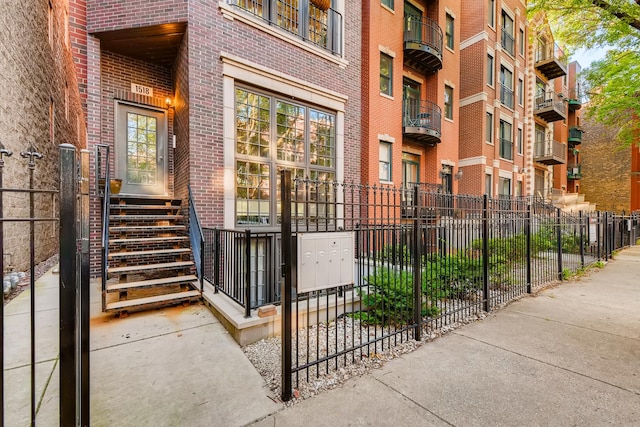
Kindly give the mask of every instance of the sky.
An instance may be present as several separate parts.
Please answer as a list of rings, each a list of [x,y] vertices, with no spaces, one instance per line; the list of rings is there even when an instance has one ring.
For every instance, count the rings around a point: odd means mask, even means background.
[[[606,48],[597,48],[595,49],[579,49],[574,53],[570,56],[570,61],[577,61],[580,65],[583,70],[589,67],[592,62],[604,58],[606,52]]]

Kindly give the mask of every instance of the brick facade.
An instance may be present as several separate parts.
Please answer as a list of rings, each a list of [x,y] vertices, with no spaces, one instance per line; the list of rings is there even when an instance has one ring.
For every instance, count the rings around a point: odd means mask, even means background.
[[[0,54],[2,58],[0,62],[0,91],[2,95],[0,106],[0,143],[13,152],[13,156],[6,158],[3,170],[4,188],[28,188],[29,180],[27,161],[19,153],[26,150],[32,142],[44,157],[37,161],[34,176],[35,187],[42,189],[57,189],[59,181],[59,144],[70,143],[81,149],[85,146],[86,129],[73,59],[73,27],[68,20],[73,13],[73,6],[68,10],[66,1],[58,0],[39,2],[29,7],[20,7],[4,2],[0,5]],[[4,240],[5,268],[17,271],[27,270],[29,261],[29,224],[25,223],[4,223]],[[36,251],[35,255],[36,263],[46,259],[58,251],[58,228],[56,222],[38,222],[35,227]],[[29,218],[29,199],[26,194],[4,193],[4,218]],[[57,218],[57,197],[50,194],[36,194],[35,199],[36,217]]]

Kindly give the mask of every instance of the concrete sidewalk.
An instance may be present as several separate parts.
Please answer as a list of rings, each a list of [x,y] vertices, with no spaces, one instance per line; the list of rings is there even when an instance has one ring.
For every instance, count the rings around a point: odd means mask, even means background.
[[[254,426],[340,426],[344,425],[405,426],[452,425],[459,426],[497,426],[640,425],[640,246],[623,251],[606,267],[577,282],[569,282],[543,292],[536,297],[522,299],[495,313],[484,321],[465,326],[398,359],[389,362],[380,370],[345,383],[342,387],[322,394],[256,422]]]
[[[287,409],[275,402],[263,381],[225,329],[204,306],[177,307],[135,314],[120,320],[100,312],[99,283],[92,283],[91,362],[91,417],[93,426],[254,426],[431,425],[640,425],[640,246],[622,251],[614,262],[577,282],[571,282],[512,304],[483,321],[466,326],[386,365],[381,369]],[[37,360],[36,381],[39,426],[58,426],[58,276],[48,273],[36,283]],[[5,426],[26,426],[29,422],[29,290],[5,306]]]
[[[235,342],[208,309],[202,304],[132,314],[120,320],[101,312],[99,282],[93,282],[91,300],[91,353],[90,358],[91,426],[228,426],[241,425],[275,412],[283,406],[271,399],[269,389]],[[49,272],[36,283],[36,374],[37,426],[59,426],[59,345],[58,276]],[[6,427],[30,425],[30,291],[26,290],[5,307],[5,423]]]

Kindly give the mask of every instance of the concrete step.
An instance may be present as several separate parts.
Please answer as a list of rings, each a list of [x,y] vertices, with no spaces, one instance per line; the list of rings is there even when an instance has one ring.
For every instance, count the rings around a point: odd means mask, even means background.
[[[133,299],[108,303],[107,302],[105,311],[125,311],[133,309],[148,308],[178,303],[184,301],[188,301],[198,299],[200,298],[200,292],[196,290],[180,292]]]
[[[147,280],[123,283],[107,284],[106,289],[107,292],[119,292],[133,289],[137,289],[153,287],[170,285],[184,283],[192,283],[198,281],[197,275],[186,275],[184,276],[175,276],[158,279]]]
[[[178,248],[176,249],[162,249],[142,251],[131,251],[111,252],[108,256],[110,259],[115,258],[142,257],[147,256],[165,255],[169,255],[173,254],[178,255],[191,252],[190,248]]]
[[[182,261],[178,262],[164,263],[154,264],[134,265],[130,266],[114,267],[109,267],[107,271],[108,274],[120,274],[147,271],[153,270],[174,269],[191,267],[195,264],[191,261]]]

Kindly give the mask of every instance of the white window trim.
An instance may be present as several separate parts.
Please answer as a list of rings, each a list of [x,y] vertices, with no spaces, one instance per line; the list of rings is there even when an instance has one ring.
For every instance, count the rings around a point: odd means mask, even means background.
[[[235,206],[235,181],[236,177],[235,138],[235,96],[236,82],[246,82],[275,94],[279,94],[292,97],[336,112],[336,166],[335,171],[337,182],[344,182],[345,107],[348,97],[333,91],[268,68],[264,67],[222,52],[221,57],[223,64],[223,120],[224,204],[224,227],[228,229],[236,229]],[[342,195],[338,192],[336,201],[338,210],[342,209]],[[337,217],[342,218],[341,212],[337,212]]]

